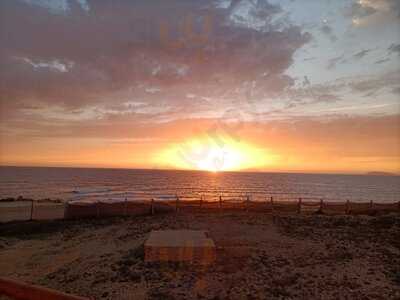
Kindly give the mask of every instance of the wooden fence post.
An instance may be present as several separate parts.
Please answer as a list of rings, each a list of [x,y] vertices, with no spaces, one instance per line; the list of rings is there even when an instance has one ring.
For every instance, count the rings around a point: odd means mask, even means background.
[[[350,202],[347,198],[346,203],[346,214],[349,214],[350,212]]]
[[[249,206],[250,198],[248,194],[246,197],[246,212],[250,211],[249,210]]]
[[[33,213],[34,203],[32,199],[31,202],[31,208],[30,217],[30,221],[34,220],[33,219]]]
[[[97,201],[96,204],[96,216],[99,217],[100,217],[100,201]]]
[[[124,209],[124,215],[127,216],[128,215],[127,210],[127,197],[125,198]]]
[[[64,203],[64,217],[62,218],[67,219],[68,217],[68,205],[69,205],[68,201]]]
[[[220,194],[219,199],[219,209],[221,212],[222,206],[222,197]]]
[[[271,206],[271,211],[273,215],[274,212],[274,207],[273,196],[271,196],[270,200]]]
[[[63,219],[66,219],[67,203],[69,202],[64,202],[64,208]]]
[[[179,199],[178,195],[176,195],[176,213],[178,213],[178,209],[179,209],[178,205]]]
[[[299,198],[298,201],[298,214],[302,213],[301,212],[301,210],[302,198]]]
[[[152,198],[151,201],[151,215],[154,215],[154,198]]]

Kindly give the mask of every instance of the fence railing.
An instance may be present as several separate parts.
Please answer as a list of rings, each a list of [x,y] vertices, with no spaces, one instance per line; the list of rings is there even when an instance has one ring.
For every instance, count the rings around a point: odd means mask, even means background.
[[[253,211],[276,213],[309,213],[338,214],[371,214],[375,213],[400,212],[400,202],[384,203],[371,201],[367,202],[341,201],[335,201],[314,197],[284,198],[264,195],[263,200],[253,200],[251,195],[232,195],[226,196],[222,194],[217,196],[184,194],[180,195],[165,195],[161,197],[133,201],[126,198],[122,200],[77,201],[62,203],[44,203],[32,201],[18,201],[0,204],[0,222],[31,220],[68,219],[75,218],[121,216],[130,216],[152,214],[162,212],[176,212],[193,209],[199,210],[208,209]]]
[[[0,277],[0,296],[6,296],[11,299],[26,300],[41,300],[45,299],[50,300],[90,300],[87,298],[81,297],[63,293],[55,290],[39,286],[29,284],[7,278]]]

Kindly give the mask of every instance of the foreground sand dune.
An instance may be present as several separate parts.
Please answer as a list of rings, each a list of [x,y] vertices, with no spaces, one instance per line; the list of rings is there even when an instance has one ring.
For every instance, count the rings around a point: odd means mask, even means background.
[[[218,212],[193,210],[180,215],[170,214],[102,219],[72,220],[66,221],[14,223],[0,225],[0,276],[7,276],[84,296],[90,296],[99,299],[186,299],[190,298],[213,299],[299,299],[398,299],[400,295],[400,218],[397,214],[377,217],[367,216],[344,216],[290,215],[273,217],[269,214],[254,212]],[[208,230],[217,247],[217,262],[210,267],[148,264],[144,263],[142,246],[151,229],[183,229]]]

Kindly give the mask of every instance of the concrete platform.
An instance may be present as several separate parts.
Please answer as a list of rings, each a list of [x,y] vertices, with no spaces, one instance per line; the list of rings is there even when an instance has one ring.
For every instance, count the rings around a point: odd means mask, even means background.
[[[162,262],[162,261],[195,263],[205,265],[212,264],[216,258],[216,248],[212,239],[208,238],[204,231],[184,230],[163,230],[161,231],[152,231],[144,246],[146,262]]]

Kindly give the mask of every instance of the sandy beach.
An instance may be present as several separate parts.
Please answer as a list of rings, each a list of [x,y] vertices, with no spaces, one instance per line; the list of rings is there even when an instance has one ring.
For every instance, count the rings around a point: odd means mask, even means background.
[[[177,216],[170,214],[151,216],[61,221],[42,221],[2,224],[0,228],[0,275],[95,299],[312,299],[399,299],[400,293],[400,215],[372,216],[340,216],[296,215],[273,217],[269,214],[236,212],[202,212],[194,210]],[[217,247],[217,262],[210,267],[190,265],[162,264],[146,264],[143,259],[143,243],[153,229],[196,229],[207,230]]]

